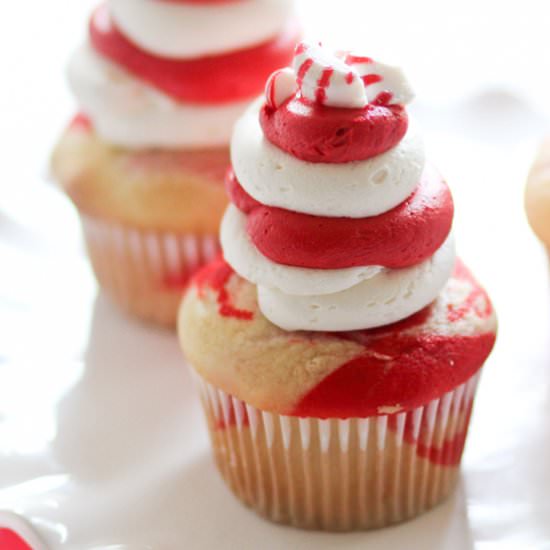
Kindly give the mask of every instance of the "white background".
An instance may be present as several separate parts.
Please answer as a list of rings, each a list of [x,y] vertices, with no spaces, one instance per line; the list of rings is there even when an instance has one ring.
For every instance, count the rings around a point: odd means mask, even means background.
[[[59,0],[52,2],[9,2],[0,21],[0,508],[21,512],[54,549],[154,549],[267,548],[512,549],[550,549],[550,429],[550,308],[547,258],[525,222],[522,203],[523,183],[539,139],[548,129],[550,106],[550,15],[548,1],[429,1],[305,0],[299,5],[311,38],[403,63],[419,95],[413,111],[423,128],[429,155],[447,177],[456,199],[456,235],[460,253],[492,295],[501,321],[498,345],[484,372],[465,458],[461,485],[453,500],[414,522],[378,533],[337,536],[303,533],[266,524],[234,502],[213,470],[198,406],[174,336],[126,320],[99,297],[81,247],[77,219],[69,204],[47,180],[47,159],[57,135],[75,109],[63,79],[63,68],[71,51],[84,37],[86,15],[93,4],[89,1]]]

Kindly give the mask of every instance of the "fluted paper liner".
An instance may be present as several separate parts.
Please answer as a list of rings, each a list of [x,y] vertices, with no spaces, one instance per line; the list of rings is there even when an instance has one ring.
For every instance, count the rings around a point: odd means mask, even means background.
[[[175,327],[179,305],[186,281],[199,269],[210,261],[220,252],[217,235],[200,235],[147,231],[109,223],[100,219],[82,216],[82,224],[88,251],[96,277],[100,285],[112,300],[128,312],[144,320]]]
[[[479,374],[441,397],[411,411],[365,418],[335,419],[303,418],[279,415],[257,409],[198,379],[199,388],[207,419],[217,467],[234,494],[244,503],[271,520],[303,528],[342,531],[382,527],[412,518],[437,505],[451,493],[455,485]]]

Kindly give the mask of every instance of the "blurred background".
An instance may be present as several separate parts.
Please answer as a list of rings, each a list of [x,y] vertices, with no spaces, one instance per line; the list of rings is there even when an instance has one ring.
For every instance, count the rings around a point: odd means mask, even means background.
[[[361,0],[299,0],[298,4],[308,35],[340,48],[357,49],[403,65],[415,87],[418,98],[413,108],[420,122],[426,126],[426,137],[430,146],[431,131],[467,134],[473,143],[483,140],[489,145],[497,140],[517,145],[535,140],[545,132],[550,106],[550,40],[547,29],[550,16],[550,6],[546,0],[527,0],[517,3],[492,0],[451,2],[394,0],[390,7],[384,3]],[[0,141],[5,176],[0,183],[3,208],[24,221],[29,217],[35,220],[48,212],[49,223],[40,224],[42,236],[52,236],[54,244],[59,236],[71,240],[61,219],[68,215],[65,203],[42,184],[47,179],[48,157],[52,144],[75,108],[64,79],[64,69],[71,51],[84,40],[87,16],[96,2],[87,0],[54,2],[10,3],[9,14],[0,21],[0,59],[3,75],[0,96],[1,113]],[[37,185],[30,199],[27,186]],[[440,155],[434,145],[431,157]],[[444,152],[453,155],[450,144]],[[49,219],[53,208],[57,214]],[[456,114],[451,124],[448,118]]]
[[[418,548],[550,548],[550,504],[546,495],[550,480],[550,436],[545,419],[550,411],[550,309],[547,256],[529,229],[523,211],[523,184],[541,137],[550,131],[550,3],[546,0],[524,0],[520,3],[489,0],[435,1],[300,0],[298,7],[309,36],[341,49],[347,48],[404,65],[418,95],[411,111],[422,128],[429,155],[449,181],[456,203],[456,234],[459,252],[490,292],[499,314],[501,327],[497,348],[486,369],[465,460],[463,487],[458,500],[437,520],[450,528],[437,532],[438,541],[420,542]],[[157,359],[179,368],[177,347],[170,337],[124,320],[96,295],[96,287],[83,254],[76,213],[48,178],[48,158],[54,142],[76,108],[64,81],[64,67],[73,49],[85,38],[86,17],[96,1],[57,0],[53,2],[10,2],[0,20],[0,157],[2,161],[0,184],[0,507],[10,505],[13,494],[6,490],[14,478],[21,482],[41,472],[34,454],[58,436],[55,415],[44,414],[70,393],[91,359],[102,364],[114,357],[122,364]],[[204,452],[205,436],[200,431],[186,452],[198,454]],[[138,357],[131,343],[137,340],[153,352]],[[64,447],[79,443],[76,424],[67,441]],[[247,547],[247,535],[241,533],[234,547]],[[73,400],[74,415],[83,414]]]

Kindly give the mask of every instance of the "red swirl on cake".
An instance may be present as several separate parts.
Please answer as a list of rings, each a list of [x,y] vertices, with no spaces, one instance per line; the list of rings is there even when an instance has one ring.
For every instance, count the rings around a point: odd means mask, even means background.
[[[194,59],[176,59],[159,57],[141,49],[120,31],[112,20],[107,6],[103,5],[96,10],[90,21],[89,29],[91,43],[97,52],[121,66],[135,76],[149,83],[178,101],[212,104],[251,98],[262,88],[267,76],[277,67],[288,63],[294,46],[300,35],[299,28],[295,23],[291,23],[276,37],[256,46],[220,55],[202,57]]]
[[[393,209],[378,216],[359,219],[319,217],[263,205],[251,197],[238,182],[233,171],[229,170],[226,177],[226,187],[231,200],[248,217],[246,226],[249,237],[261,253],[274,262],[292,266],[319,269],[336,269],[360,266],[377,265],[389,268],[401,268],[420,263],[433,255],[444,242],[450,233],[453,217],[453,200],[448,186],[434,168],[427,168],[417,188],[408,199]]]
[[[494,310],[488,295],[461,261],[457,260],[452,275],[435,302],[404,320],[385,326],[363,330],[322,333],[304,332],[295,334],[296,342],[309,341],[312,347],[323,345],[323,339],[338,339],[359,345],[359,351],[347,362],[335,365],[319,382],[300,396],[290,409],[280,412],[293,416],[323,418],[359,418],[395,412],[410,411],[441,396],[472,378],[479,370],[494,346],[496,335]],[[220,316],[248,322],[241,330],[254,334],[262,334],[260,317],[256,309],[244,309],[236,307],[243,287],[236,284],[234,271],[221,257],[202,270],[193,282],[201,300],[205,300],[210,289],[214,294]]]

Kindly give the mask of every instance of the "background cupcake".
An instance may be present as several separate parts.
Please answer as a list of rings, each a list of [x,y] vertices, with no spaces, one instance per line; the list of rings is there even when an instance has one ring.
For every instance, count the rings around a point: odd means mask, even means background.
[[[528,178],[525,197],[525,202],[526,210],[529,222],[533,230],[546,247],[550,255],[550,174],[549,170],[550,164],[550,140],[547,139],[541,146]]]
[[[266,102],[257,102],[237,124],[232,142],[232,168],[226,183],[232,202],[225,215],[221,232],[224,257],[198,273],[182,305],[179,324],[182,346],[199,379],[217,465],[233,492],[244,502],[272,520],[308,528],[343,530],[379,527],[410,518],[439,503],[451,492],[457,476],[480,370],[495,342],[496,320],[489,298],[462,263],[456,260],[452,236],[453,202],[445,181],[425,162],[422,144],[403,107],[413,96],[402,71],[350,53],[338,57],[318,46],[301,44],[296,51],[294,69],[277,72],[268,81]]]
[[[90,19],[88,41],[74,54],[69,67],[69,80],[81,110],[62,137],[53,155],[53,173],[81,213],[86,241],[96,276],[111,298],[128,311],[144,319],[168,325],[174,324],[180,295],[190,275],[218,252],[217,229],[226,201],[221,182],[229,160],[227,144],[234,122],[252,98],[262,91],[265,79],[274,69],[289,62],[299,32],[292,16],[292,1],[259,0],[223,3],[159,0],[111,0],[96,10]]]

